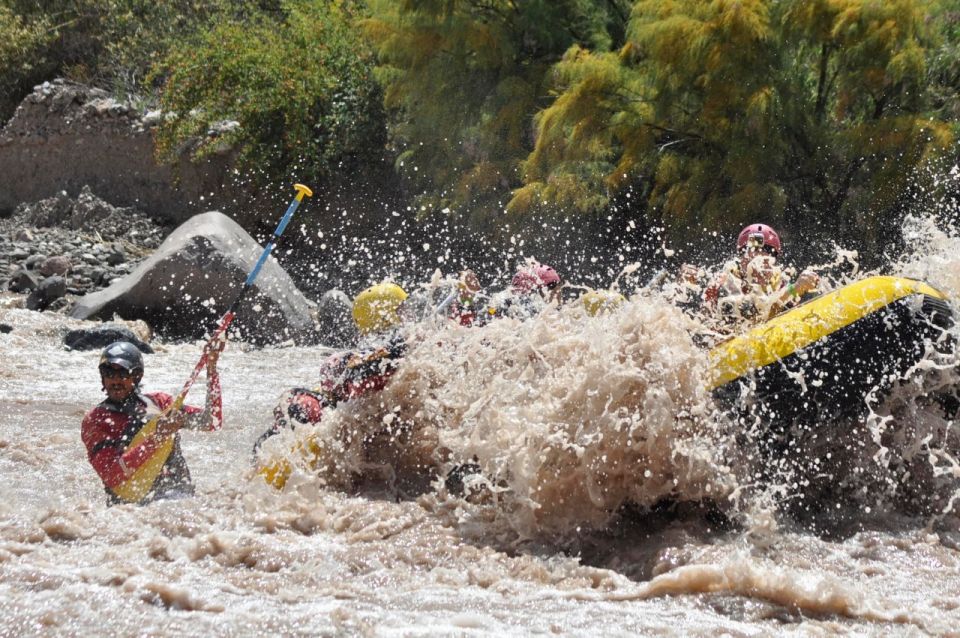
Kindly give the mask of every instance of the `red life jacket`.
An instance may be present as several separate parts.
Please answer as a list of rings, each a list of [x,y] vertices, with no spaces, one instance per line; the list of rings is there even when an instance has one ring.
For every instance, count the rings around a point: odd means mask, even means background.
[[[123,502],[110,490],[124,481],[127,475],[147,461],[159,447],[151,438],[132,449],[126,450],[130,442],[148,420],[148,407],[163,411],[169,407],[173,399],[169,394],[159,392],[146,394],[134,393],[121,405],[108,400],[103,401],[86,415],[81,426],[81,437],[86,447],[89,461],[102,481],[111,504]],[[181,451],[179,432],[174,437],[174,449],[143,502],[176,495],[193,493],[193,487],[189,472]],[[189,414],[202,414],[202,409],[192,406],[184,406],[183,410]]]
[[[328,358],[321,367],[321,380],[317,387],[313,389],[299,387],[284,391],[273,411],[274,419],[273,425],[256,440],[253,451],[255,456],[264,441],[285,429],[294,429],[299,423],[320,423],[325,408],[336,406],[340,402],[358,398],[383,389],[389,381],[406,351],[406,341],[400,334],[394,334],[380,345],[353,352],[338,353]]]

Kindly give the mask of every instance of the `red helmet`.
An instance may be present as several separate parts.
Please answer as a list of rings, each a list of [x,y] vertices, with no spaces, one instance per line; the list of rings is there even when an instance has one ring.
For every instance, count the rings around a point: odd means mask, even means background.
[[[779,237],[775,230],[769,226],[764,224],[752,224],[745,227],[740,233],[737,242],[737,249],[741,250],[748,246],[754,246],[758,247],[765,246],[772,248],[778,255],[781,251],[781,242]]]
[[[537,286],[537,278],[529,269],[522,269],[515,274],[511,281],[511,288],[514,293],[523,294],[527,294],[533,291]]]
[[[534,266],[521,268],[514,276],[511,281],[511,287],[514,293],[523,294],[528,294],[537,289],[544,288],[552,288],[560,284],[561,280],[555,269],[547,265],[538,264]]]

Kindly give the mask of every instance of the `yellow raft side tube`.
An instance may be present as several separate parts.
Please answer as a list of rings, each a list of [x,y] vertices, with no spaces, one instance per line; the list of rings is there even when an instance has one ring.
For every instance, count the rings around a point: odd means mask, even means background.
[[[825,294],[777,316],[741,335],[720,344],[710,351],[712,375],[708,385],[708,390],[713,390],[754,370],[775,362],[803,349],[835,331],[852,324],[869,314],[903,298],[916,294],[926,295],[939,299],[947,299],[943,293],[922,282],[905,278],[885,276],[873,276]]]
[[[301,459],[309,467],[315,467],[323,451],[316,434],[312,432],[305,440],[297,442],[291,449],[291,458],[276,457],[257,464],[256,471],[266,483],[279,490],[283,489],[294,469],[291,459]]]

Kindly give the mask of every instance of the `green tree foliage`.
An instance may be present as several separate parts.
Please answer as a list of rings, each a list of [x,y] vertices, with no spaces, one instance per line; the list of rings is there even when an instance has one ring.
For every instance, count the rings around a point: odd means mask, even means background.
[[[884,213],[895,210],[914,169],[950,146],[953,138],[949,124],[933,116],[927,83],[928,61],[936,49],[926,3],[912,0],[640,0],[634,3],[626,43],[617,54],[573,48],[553,70],[554,102],[536,115],[536,146],[523,165],[526,185],[516,191],[509,207],[518,214],[556,206],[594,212],[624,188],[635,186],[671,228],[682,229],[701,226],[734,228],[748,219],[784,221],[797,230],[828,226],[837,236],[876,239]]]
[[[956,134],[960,120],[960,0],[946,0],[934,4],[929,19],[938,37],[936,45],[931,52],[927,82],[928,97],[939,119],[953,122]]]
[[[545,77],[569,46],[576,44],[603,51],[621,45],[630,3],[619,0],[371,0],[371,18],[362,23],[365,31],[375,44],[381,65],[377,72],[385,87],[385,103],[396,116],[391,130],[398,155],[397,165],[412,191],[425,194],[419,201],[422,210],[453,209],[471,214],[476,222],[489,222],[508,200],[511,189],[521,184],[518,164],[532,149],[531,115],[550,103],[545,92]]]
[[[44,23],[27,21],[8,6],[0,3],[0,120],[6,121],[24,95],[33,78],[39,77],[42,65],[36,58],[36,52],[44,46],[48,39],[46,32],[48,28]]]
[[[105,87],[123,94],[144,94],[143,80],[150,67],[169,49],[178,45],[195,30],[222,15],[243,15],[268,9],[270,3],[234,2],[227,0],[167,0],[161,3],[150,0],[0,0],[0,118],[5,119],[35,84],[56,77],[64,77]]]
[[[351,26],[348,3],[304,0],[283,2],[279,14],[222,21],[197,39],[193,46],[172,52],[157,72],[166,77],[160,102],[164,111],[177,116],[167,118],[157,138],[160,155],[171,158],[180,152],[184,144],[199,139],[193,150],[197,157],[219,150],[224,142],[238,146],[242,165],[256,168],[265,179],[294,170],[299,178],[315,184],[337,171],[342,162],[378,155],[383,146],[382,97],[372,75],[371,56]],[[240,125],[221,138],[204,136],[211,125],[224,120],[236,120]]]

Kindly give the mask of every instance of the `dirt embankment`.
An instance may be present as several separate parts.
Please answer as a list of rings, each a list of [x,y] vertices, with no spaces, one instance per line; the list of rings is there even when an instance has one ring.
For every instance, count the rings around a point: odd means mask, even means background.
[[[160,222],[177,224],[197,213],[217,207],[231,160],[229,152],[199,164],[182,161],[173,166],[161,165],[155,159],[153,147],[153,129],[161,117],[159,112],[142,112],[130,104],[116,100],[105,91],[62,80],[55,80],[38,86],[20,105],[12,118],[0,131],[0,216],[9,216],[18,204],[55,196],[63,191],[75,198],[86,185],[101,198],[117,206],[135,206]]]

